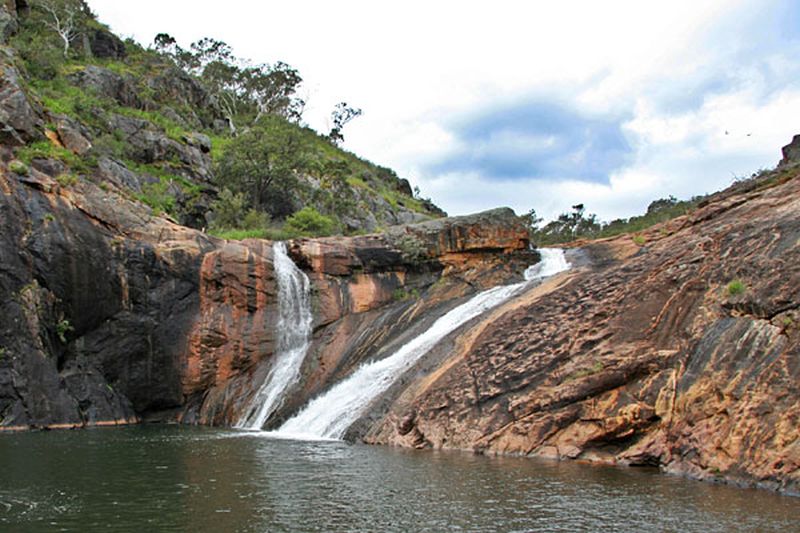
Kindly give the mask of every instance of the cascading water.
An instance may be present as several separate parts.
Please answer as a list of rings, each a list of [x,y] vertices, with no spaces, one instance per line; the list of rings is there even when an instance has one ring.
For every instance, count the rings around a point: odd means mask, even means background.
[[[288,255],[285,243],[276,241],[273,246],[273,259],[278,288],[278,298],[279,318],[277,326],[276,347],[273,364],[266,378],[235,426],[241,429],[260,430],[280,405],[286,392],[299,379],[300,369],[310,344],[313,317],[310,304],[310,283],[308,278],[294,263]]]
[[[496,287],[482,292],[441,317],[426,331],[402,347],[389,357],[362,365],[352,375],[309,403],[302,411],[287,421],[274,433],[278,436],[315,439],[341,439],[347,430],[366,410],[372,401],[385,391],[407,370],[446,336],[471,319],[511,298],[530,282],[546,278],[569,268],[562,249],[541,249],[541,262],[525,271],[525,282],[512,285]]]

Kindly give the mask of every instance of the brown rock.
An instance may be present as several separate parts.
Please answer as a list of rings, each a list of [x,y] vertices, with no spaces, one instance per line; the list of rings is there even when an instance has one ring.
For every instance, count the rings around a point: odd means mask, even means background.
[[[800,337],[791,316],[800,306],[800,177],[781,169],[746,191],[721,193],[696,212],[645,232],[646,248],[633,245],[629,235],[586,245],[581,253],[597,266],[578,269],[548,282],[482,320],[471,333],[463,335],[434,371],[406,384],[381,419],[365,430],[367,442],[414,446],[423,438],[429,446],[630,464],[647,464],[695,477],[721,479],[797,492],[800,484]],[[728,283],[737,278],[747,287],[742,294],[729,294]],[[414,439],[403,416],[414,411]]]

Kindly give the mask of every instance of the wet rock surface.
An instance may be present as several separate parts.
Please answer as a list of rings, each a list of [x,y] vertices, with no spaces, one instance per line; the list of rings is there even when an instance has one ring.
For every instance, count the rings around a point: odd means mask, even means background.
[[[800,488],[800,241],[800,181],[796,169],[780,171],[747,185],[746,192],[719,193],[695,212],[644,232],[646,242],[639,246],[628,236],[587,244],[583,250],[589,264],[555,278],[508,305],[502,315],[493,314],[458,339],[438,367],[406,384],[386,415],[363,431],[366,442],[415,447],[451,448],[633,465],[654,465],[673,473],[795,492]]]
[[[277,309],[271,242],[258,240],[226,242],[182,226],[129,199],[127,191],[141,189],[147,176],[134,173],[113,159],[102,159],[96,174],[66,185],[55,179],[64,170],[41,159],[24,176],[0,167],[0,302],[0,428],[59,427],[129,423],[143,418],[230,425],[272,365]],[[287,407],[297,404],[360,361],[375,354],[373,349],[405,334],[421,313],[477,289],[455,276],[438,283],[445,268],[435,254],[407,262],[385,235],[298,241],[290,246],[315,283],[317,321],[314,348],[301,385]],[[524,265],[503,242],[497,247],[507,251],[503,269],[495,259],[497,277],[518,277]]]

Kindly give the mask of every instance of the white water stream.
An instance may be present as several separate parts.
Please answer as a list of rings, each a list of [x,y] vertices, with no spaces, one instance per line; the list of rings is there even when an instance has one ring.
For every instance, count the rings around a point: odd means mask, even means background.
[[[273,435],[288,438],[323,439],[341,439],[347,430],[368,408],[371,402],[384,392],[407,370],[446,336],[471,319],[504,302],[516,294],[530,282],[546,278],[568,269],[569,265],[561,249],[540,249],[541,261],[525,272],[526,281],[518,284],[496,287],[479,293],[466,302],[440,317],[430,328],[386,358],[362,365],[350,376],[310,402],[303,410],[283,424]]]
[[[274,361],[268,375],[235,426],[241,429],[260,430],[269,418],[280,406],[286,391],[297,382],[302,364],[309,347],[313,321],[310,302],[310,283],[308,278],[294,263],[288,255],[285,243],[276,241],[273,246],[274,267],[277,280],[279,316]]]

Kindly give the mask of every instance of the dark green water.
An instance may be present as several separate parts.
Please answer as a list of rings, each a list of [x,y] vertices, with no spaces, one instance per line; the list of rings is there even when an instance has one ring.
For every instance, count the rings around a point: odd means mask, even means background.
[[[295,531],[639,531],[800,531],[800,499],[765,492],[704,484],[643,470],[602,467],[514,458],[492,458],[459,453],[418,452],[331,442],[312,443],[279,440],[228,431],[154,426],[141,427],[0,435],[0,531],[160,532]]]

